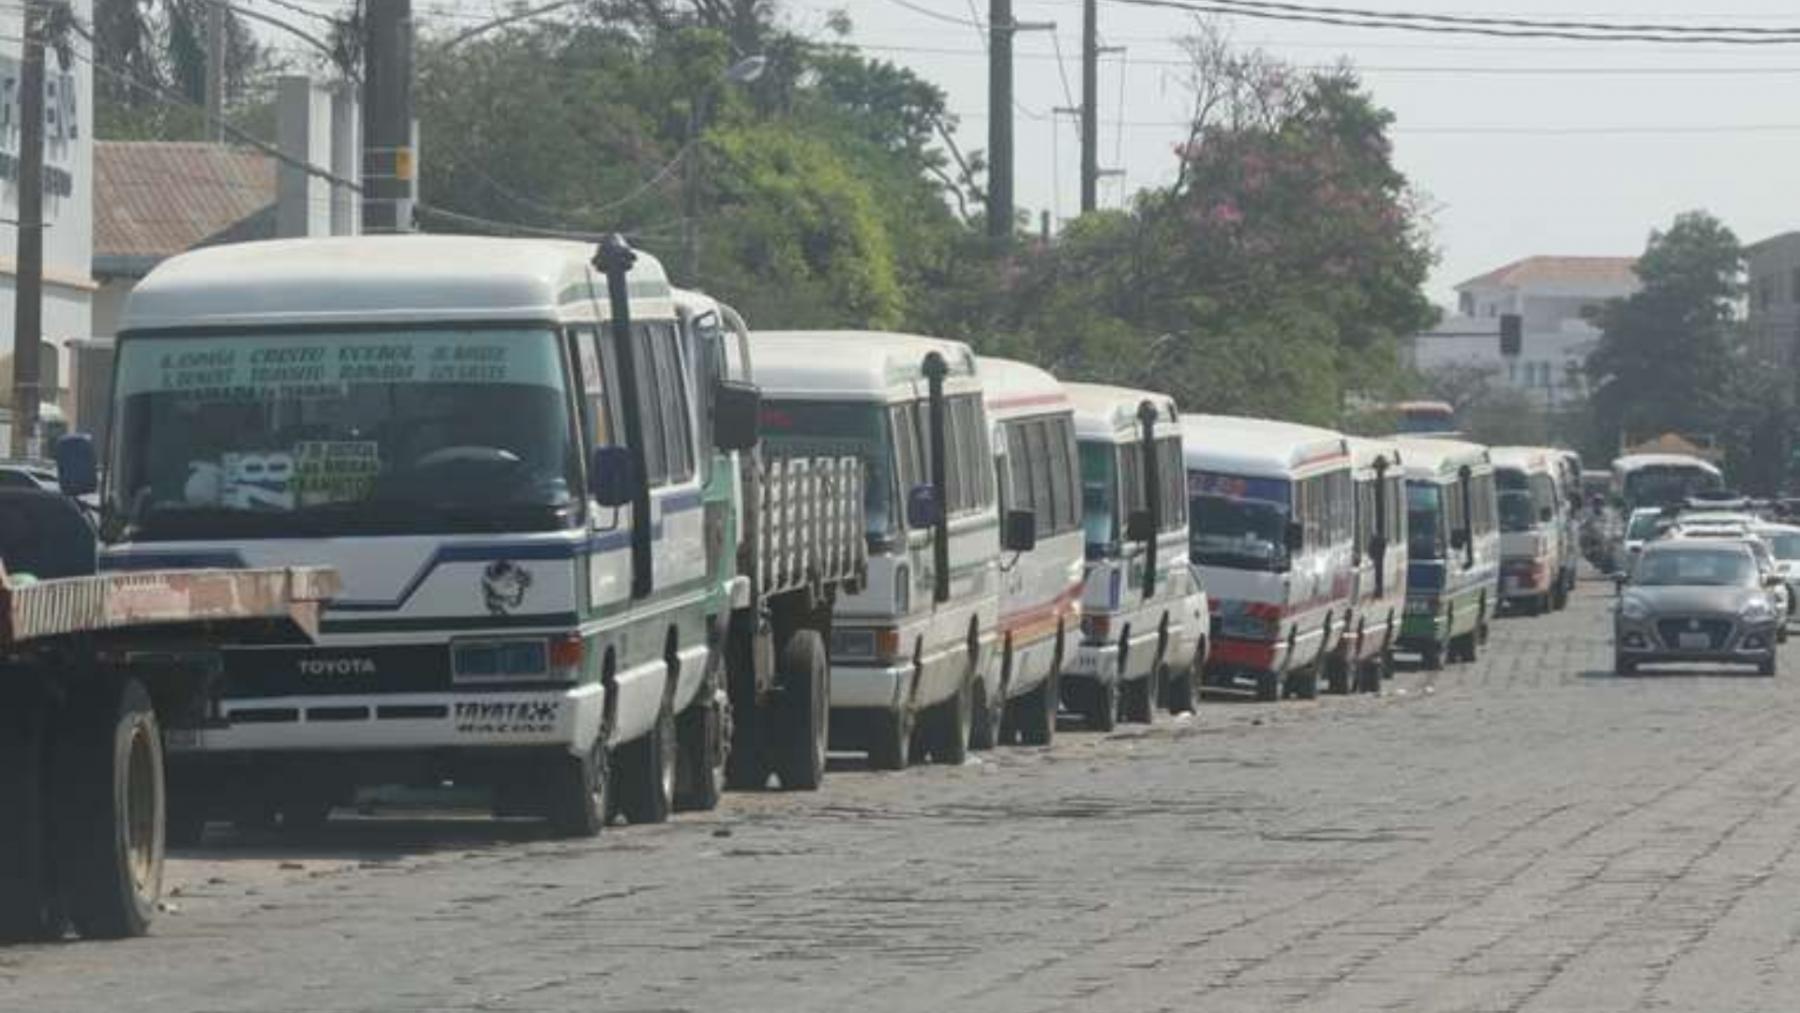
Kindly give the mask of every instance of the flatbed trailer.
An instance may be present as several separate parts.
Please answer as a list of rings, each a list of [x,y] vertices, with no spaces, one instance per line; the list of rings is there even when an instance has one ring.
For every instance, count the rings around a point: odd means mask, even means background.
[[[315,635],[321,604],[339,588],[335,571],[313,568],[101,574],[31,582],[8,578],[0,567],[0,940],[56,939],[70,929],[89,938],[121,938],[144,933],[160,903],[166,792],[163,777],[163,737],[211,721],[222,644],[301,642]]]

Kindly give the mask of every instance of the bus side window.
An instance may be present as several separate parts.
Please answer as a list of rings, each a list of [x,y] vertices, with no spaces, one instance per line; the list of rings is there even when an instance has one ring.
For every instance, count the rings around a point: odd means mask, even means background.
[[[687,385],[682,378],[677,332],[669,323],[658,322],[647,325],[655,370],[656,399],[653,403],[659,412],[667,481],[675,484],[693,478],[695,458]]]
[[[1078,481],[1078,469],[1075,464],[1076,450],[1071,422],[1066,415],[1048,422],[1047,431],[1054,509],[1051,531],[1057,534],[1074,529],[1080,522],[1080,491]]]
[[[613,445],[620,428],[613,392],[608,385],[617,374],[615,363],[602,350],[597,331],[591,326],[582,326],[574,329],[571,336],[580,379],[583,431],[588,447]]]
[[[916,402],[893,406],[889,409],[897,466],[895,470],[895,502],[902,502],[911,489],[927,481],[929,476],[918,428],[918,415]]]

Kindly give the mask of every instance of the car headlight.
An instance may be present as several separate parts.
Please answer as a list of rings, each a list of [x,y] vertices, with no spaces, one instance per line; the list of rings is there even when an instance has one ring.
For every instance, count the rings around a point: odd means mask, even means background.
[[[1625,597],[1620,604],[1620,613],[1623,618],[1634,621],[1641,621],[1649,618],[1651,610],[1647,602],[1638,597]]]
[[[1773,603],[1766,596],[1752,599],[1744,605],[1739,614],[1741,619],[1748,622],[1763,622],[1772,621],[1776,615]]]

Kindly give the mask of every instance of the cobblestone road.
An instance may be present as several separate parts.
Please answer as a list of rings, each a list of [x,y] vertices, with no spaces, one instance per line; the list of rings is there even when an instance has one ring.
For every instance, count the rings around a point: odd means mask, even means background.
[[[895,776],[836,770],[820,795],[733,795],[718,813],[576,843],[542,841],[530,827],[471,820],[342,820],[310,842],[241,841],[176,863],[177,905],[147,941],[0,949],[0,1010],[264,1011],[483,1010],[1075,1010],[1786,1011],[1800,1007],[1800,664],[1774,680],[1732,675],[1611,676],[1604,585],[1591,584],[1567,614],[1500,623],[1480,662],[1438,674],[1402,673],[1383,697],[1287,704],[1209,703],[1197,718],[1109,736],[1067,732],[1052,750],[1002,750],[960,769],[920,768]]]

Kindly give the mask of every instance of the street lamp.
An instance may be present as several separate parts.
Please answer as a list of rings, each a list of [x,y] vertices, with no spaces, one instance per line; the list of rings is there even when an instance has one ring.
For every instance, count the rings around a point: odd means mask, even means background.
[[[697,222],[698,203],[699,154],[697,144],[701,132],[706,93],[695,95],[691,104],[684,150],[682,239],[683,243],[683,281],[690,285],[697,284],[699,246]],[[729,84],[746,85],[760,79],[769,61],[765,55],[757,54],[739,59],[723,72],[722,79]]]

